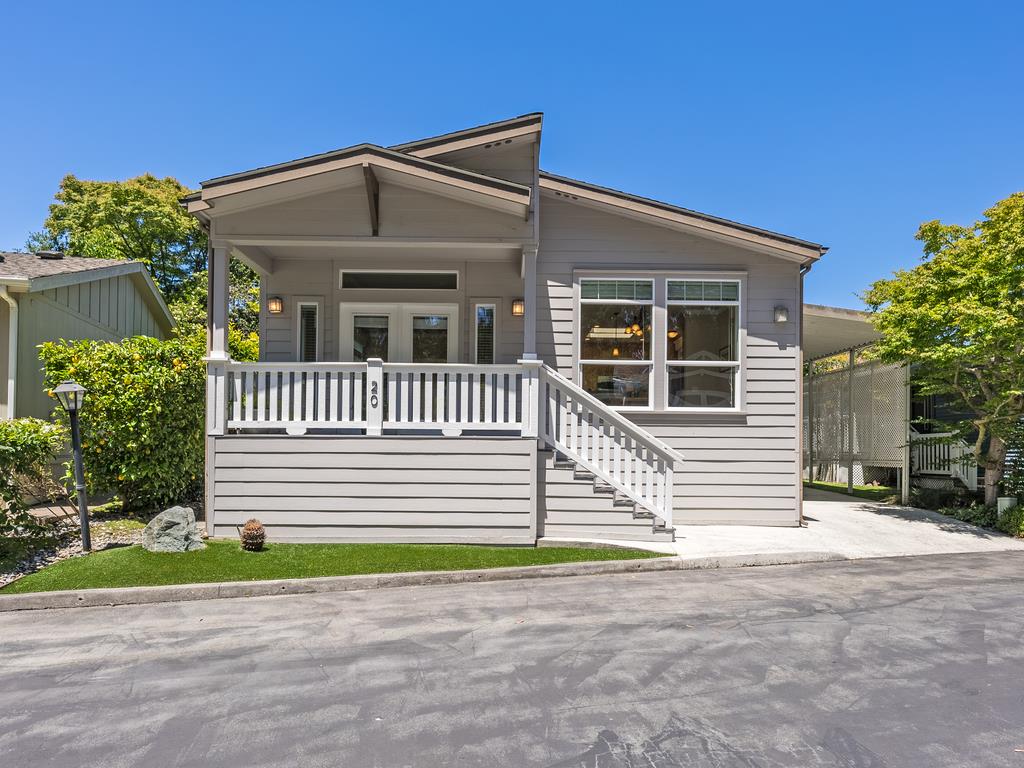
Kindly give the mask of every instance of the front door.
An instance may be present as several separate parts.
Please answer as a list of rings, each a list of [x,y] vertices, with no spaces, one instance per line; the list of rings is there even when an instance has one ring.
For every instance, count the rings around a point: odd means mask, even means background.
[[[380,304],[342,303],[340,308],[341,336],[340,360],[360,362],[377,356],[387,362],[435,363],[440,364],[458,362],[458,305]]]

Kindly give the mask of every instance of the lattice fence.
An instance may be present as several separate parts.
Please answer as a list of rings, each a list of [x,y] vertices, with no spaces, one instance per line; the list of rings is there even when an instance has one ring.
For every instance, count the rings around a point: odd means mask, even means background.
[[[905,404],[905,369],[899,365],[885,365],[870,360],[854,364],[852,384],[848,367],[804,378],[804,454],[803,458],[805,475],[810,476],[810,460],[814,461],[814,480],[846,480],[848,469],[853,466],[855,484],[874,480],[872,469],[896,469],[902,466],[906,441]]]

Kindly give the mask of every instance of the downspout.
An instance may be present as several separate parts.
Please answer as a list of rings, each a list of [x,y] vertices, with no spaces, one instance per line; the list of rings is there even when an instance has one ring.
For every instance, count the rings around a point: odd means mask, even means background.
[[[0,285],[0,298],[7,302],[9,310],[8,358],[7,367],[8,378],[7,387],[7,405],[6,418],[11,419],[16,418],[15,404],[17,374],[18,340],[18,303],[10,294],[6,285]]]
[[[798,508],[798,520],[801,527],[805,525],[805,521],[803,512],[804,500],[803,495],[804,489],[802,477],[803,451],[803,376],[804,360],[803,356],[804,342],[804,279],[814,263],[809,261],[800,267],[799,274],[799,304],[798,341],[800,352],[797,372],[797,391],[798,421],[796,433],[797,437],[797,475],[796,479]],[[813,464],[811,464],[809,474],[809,481],[813,482]],[[813,441],[810,422],[809,421],[808,439]]]

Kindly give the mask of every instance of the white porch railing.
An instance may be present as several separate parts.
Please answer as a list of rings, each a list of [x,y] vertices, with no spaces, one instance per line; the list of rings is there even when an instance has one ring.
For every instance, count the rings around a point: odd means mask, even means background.
[[[954,433],[919,433],[911,427],[911,455],[913,468],[922,475],[953,477],[961,482],[971,491],[976,491],[978,487],[978,472],[972,449],[967,443],[955,437]]]
[[[300,434],[314,428],[343,429],[365,429],[368,434],[380,434],[383,429],[460,431],[465,429],[521,431],[523,367],[501,366],[392,364],[372,359],[366,363],[227,363],[227,430],[277,428]]]
[[[385,431],[431,430],[454,435],[466,430],[508,431],[537,438],[663,521],[666,528],[672,525],[674,470],[681,455],[538,360],[522,360],[516,365],[435,365],[388,363],[373,358],[365,363],[249,363],[210,361],[208,371],[208,434],[215,435],[230,431],[278,429],[301,435],[312,429],[349,429],[376,436]]]

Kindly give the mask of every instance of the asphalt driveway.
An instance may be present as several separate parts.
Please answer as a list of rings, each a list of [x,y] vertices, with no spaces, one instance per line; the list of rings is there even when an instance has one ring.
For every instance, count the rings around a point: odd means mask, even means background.
[[[299,596],[0,614],[0,766],[601,766],[837,766],[869,768],[916,766],[1024,766],[1024,616],[1023,555],[986,553],[774,567],[591,577]]]

